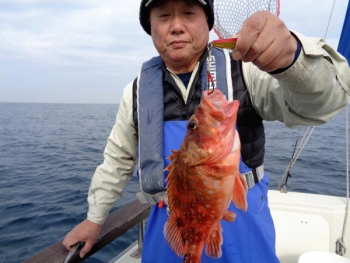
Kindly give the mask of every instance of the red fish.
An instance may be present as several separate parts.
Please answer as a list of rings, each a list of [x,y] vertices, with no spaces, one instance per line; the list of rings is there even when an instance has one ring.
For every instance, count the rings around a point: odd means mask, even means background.
[[[235,128],[239,105],[239,101],[228,102],[225,97],[218,89],[204,91],[201,102],[194,114],[187,123],[187,132],[179,150],[169,156],[171,162],[166,169],[169,170],[167,191],[170,214],[164,228],[165,238],[173,251],[180,257],[184,257],[183,263],[199,263],[204,247],[207,255],[214,258],[220,258],[222,254],[221,247],[223,241],[220,220],[225,220],[231,222],[235,220],[236,214],[227,210],[232,199],[236,207],[244,211],[248,210],[246,198],[247,190],[247,184],[239,172],[240,152],[240,142],[238,133]]]

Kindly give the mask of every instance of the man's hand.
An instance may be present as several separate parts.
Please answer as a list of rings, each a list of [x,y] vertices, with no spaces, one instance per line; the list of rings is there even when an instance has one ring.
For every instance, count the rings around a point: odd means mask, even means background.
[[[97,239],[101,231],[102,226],[98,224],[92,222],[87,219],[81,223],[74,228],[67,234],[62,243],[65,248],[70,251],[72,245],[80,241],[85,242],[85,246],[81,249],[80,253],[80,257],[83,258],[91,249],[93,245]]]
[[[238,38],[232,55],[235,60],[240,59],[245,62],[251,62],[261,70],[266,72],[270,72],[280,68],[288,67],[293,61],[296,49],[297,49],[297,41],[293,35],[290,32],[284,23],[276,16],[267,11],[260,11],[251,16],[245,21],[241,30],[237,36]]]

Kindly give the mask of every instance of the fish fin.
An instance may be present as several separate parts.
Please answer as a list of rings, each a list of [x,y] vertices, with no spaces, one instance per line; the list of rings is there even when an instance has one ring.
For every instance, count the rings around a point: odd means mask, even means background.
[[[166,158],[170,160],[171,160],[171,161],[178,158],[179,152],[178,150],[172,150],[171,149],[172,153],[171,155]]]
[[[225,221],[229,222],[233,222],[235,220],[236,216],[236,215],[235,213],[231,211],[227,211],[223,218]]]
[[[181,218],[173,216],[170,216],[164,227],[164,236],[171,249],[180,257],[184,257],[185,255],[185,242],[181,234],[181,227],[178,226],[183,224]]]
[[[217,223],[213,228],[208,237],[208,241],[206,245],[205,252],[207,255],[213,258],[220,258],[222,255],[221,245],[223,244],[222,229],[220,223]]]
[[[168,167],[165,167],[164,171],[168,171],[170,172],[174,166],[175,162],[178,158],[179,154],[179,151],[177,150],[172,150],[173,155],[172,153],[171,155],[166,158],[172,161],[166,166]],[[166,179],[167,182],[169,177],[169,175]]]
[[[233,193],[232,198],[232,200],[236,207],[242,210],[243,211],[247,211],[248,205],[246,195],[247,197],[247,186],[246,182],[240,173],[235,176],[235,181]]]

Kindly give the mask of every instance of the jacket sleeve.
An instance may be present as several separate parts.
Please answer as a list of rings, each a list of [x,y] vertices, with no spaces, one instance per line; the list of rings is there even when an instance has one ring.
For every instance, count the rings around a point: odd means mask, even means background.
[[[349,66],[345,58],[343,57],[321,39],[315,38],[309,38],[295,32],[292,33],[300,40],[302,46],[302,50],[296,62],[287,70],[279,74],[271,75],[265,72],[261,71],[251,63],[243,63],[243,72],[247,87],[251,97],[252,102],[258,114],[265,120],[271,121],[276,120],[283,122],[289,127],[293,128],[299,125],[304,125],[313,126],[325,123],[337,114],[347,105],[349,98],[350,76],[350,71]]]
[[[134,126],[132,114],[132,82],[124,90],[123,95],[116,118],[116,122],[108,139],[106,147],[104,151],[104,160],[102,164],[98,166],[92,178],[88,196],[89,209],[87,218],[91,221],[98,224],[103,224],[115,202],[120,198],[123,190],[130,180],[134,170],[136,161],[136,154],[137,138]]]

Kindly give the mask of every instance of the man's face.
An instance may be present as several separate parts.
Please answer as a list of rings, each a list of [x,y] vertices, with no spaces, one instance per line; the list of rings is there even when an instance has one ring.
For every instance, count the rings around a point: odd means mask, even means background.
[[[205,12],[202,4],[197,0],[158,0],[150,11],[151,35],[155,46],[158,52],[168,67],[176,73],[183,73],[192,71],[197,63],[208,43],[209,37],[209,29]]]

